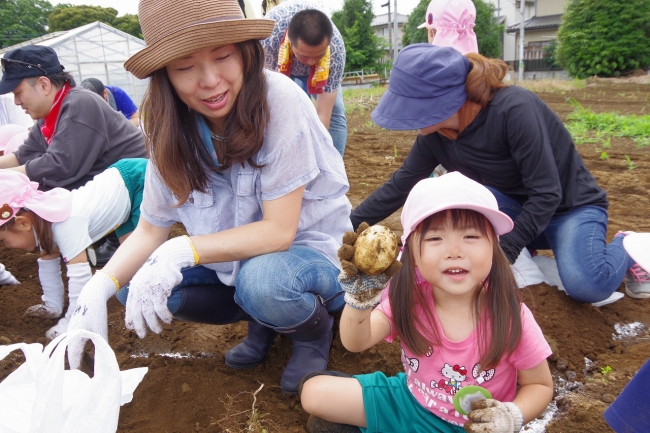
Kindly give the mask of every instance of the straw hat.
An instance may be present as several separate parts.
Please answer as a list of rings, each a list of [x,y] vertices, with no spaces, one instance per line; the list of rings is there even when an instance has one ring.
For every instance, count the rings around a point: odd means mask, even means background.
[[[221,46],[254,39],[264,39],[270,36],[276,22],[269,19],[245,19],[237,0],[141,0],[139,4],[139,21],[147,47],[137,53],[126,61],[125,68],[139,79],[143,79],[176,59],[207,48]]]

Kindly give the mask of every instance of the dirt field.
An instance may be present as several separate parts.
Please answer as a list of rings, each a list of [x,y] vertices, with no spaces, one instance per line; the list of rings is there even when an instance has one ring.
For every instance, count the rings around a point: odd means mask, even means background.
[[[109,338],[122,369],[148,365],[149,371],[135,393],[133,402],[122,407],[118,431],[134,433],[251,431],[303,432],[307,417],[296,398],[284,396],[279,389],[280,374],[290,355],[291,341],[284,337],[277,338],[265,363],[249,371],[228,370],[223,361],[224,353],[245,336],[245,325],[215,326],[176,322],[166,328],[160,336],[150,335],[144,341],[123,328],[123,307],[114,299],[109,302]],[[625,297],[616,303],[599,308],[577,303],[554,287],[538,285],[525,289],[525,299],[556,351],[549,361],[556,380],[557,409],[550,424],[532,430],[567,433],[611,431],[602,418],[602,413],[641,365],[650,357],[650,301],[640,301]],[[630,139],[612,139],[608,160],[600,160],[600,147],[582,144],[579,149],[588,167],[609,195],[610,207],[609,239],[619,230],[650,231],[650,148],[639,149]],[[412,132],[392,132],[380,129],[370,121],[370,112],[376,101],[356,101],[357,108],[349,115],[349,137],[345,160],[351,187],[349,197],[354,206],[388,178],[406,155],[416,134]],[[47,343],[43,334],[54,322],[22,317],[26,308],[40,301],[41,293],[37,276],[36,255],[9,251],[0,246],[0,260],[23,284],[0,289],[0,345],[23,341]],[[566,98],[573,97],[586,107],[598,112],[616,111],[623,114],[649,114],[650,85],[600,82],[579,90],[538,94],[563,118],[573,110]],[[378,370],[393,374],[401,370],[398,344],[382,344],[362,354],[347,353],[336,334],[329,368],[358,374]],[[10,373],[23,359],[15,353],[0,364],[0,380]],[[635,336],[618,335],[615,329],[638,322],[642,325],[623,327],[637,331]],[[397,213],[386,223],[401,234]],[[630,156],[637,168],[629,170],[624,155]],[[603,376],[600,370],[610,366],[612,371]],[[252,394],[263,385],[254,402]]]

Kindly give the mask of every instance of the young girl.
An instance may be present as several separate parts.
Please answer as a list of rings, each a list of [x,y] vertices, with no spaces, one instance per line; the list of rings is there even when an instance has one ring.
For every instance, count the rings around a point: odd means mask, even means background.
[[[519,432],[522,425],[538,416],[551,401],[554,386],[546,360],[551,351],[529,309],[519,301],[517,287],[508,262],[498,244],[498,236],[510,231],[514,223],[498,209],[496,199],[486,188],[455,171],[440,177],[422,180],[411,190],[400,218],[404,227],[402,261],[403,265],[392,279],[387,295],[381,292],[395,264],[383,274],[373,276],[360,273],[346,260],[350,256],[342,246],[340,256],[344,271],[339,278],[344,289],[346,303],[340,323],[341,340],[347,349],[355,353],[368,349],[384,339],[390,342],[399,336],[405,372],[389,378],[380,372],[349,377],[321,372],[308,375],[302,380],[301,397],[303,408],[312,415],[309,426],[331,422],[361,427],[364,432],[400,432],[413,431],[446,432],[463,431],[462,426],[469,432]],[[343,243],[354,244],[348,234]],[[381,299],[380,306],[371,309]]]
[[[64,288],[61,273],[60,256],[67,265],[68,287],[68,308],[64,317],[45,333],[50,340],[66,330],[80,292],[92,275],[86,248],[114,229],[122,242],[136,226],[139,218],[147,159],[133,158],[119,161],[95,177],[84,186],[72,191],[56,188],[46,192],[37,190],[38,183],[30,181],[27,176],[12,170],[0,170],[0,240],[9,248],[18,248],[30,251],[38,247],[43,253],[38,260],[39,276],[43,291],[43,303],[29,307],[24,315],[32,317],[57,318],[62,316],[64,301]]]

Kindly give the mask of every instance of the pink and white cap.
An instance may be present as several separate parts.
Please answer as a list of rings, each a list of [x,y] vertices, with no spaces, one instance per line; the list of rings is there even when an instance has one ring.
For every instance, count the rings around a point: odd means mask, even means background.
[[[623,246],[632,259],[647,272],[650,272],[650,233],[629,233],[623,240]]]
[[[432,0],[428,6],[425,18],[425,22],[418,26],[418,28],[426,27],[430,29],[435,29],[436,33],[432,42],[433,45],[454,47],[464,55],[471,52],[478,53],[478,48],[476,35],[473,29],[475,25],[476,15],[476,9],[472,0]]]
[[[458,172],[451,172],[444,175],[419,181],[411,190],[404,205],[401,216],[403,230],[402,243],[405,244],[409,236],[423,220],[434,214],[447,209],[470,209],[481,213],[490,221],[497,235],[501,235],[511,231],[514,225],[512,220],[504,213],[499,211],[497,201],[493,194],[484,186],[470,179]]]
[[[70,215],[72,204],[72,192],[62,188],[57,188],[47,191],[38,191],[38,183],[30,181],[28,177],[21,173],[11,170],[0,170],[0,226],[15,216],[19,210],[25,208],[30,210],[45,220],[51,222],[62,222]]]

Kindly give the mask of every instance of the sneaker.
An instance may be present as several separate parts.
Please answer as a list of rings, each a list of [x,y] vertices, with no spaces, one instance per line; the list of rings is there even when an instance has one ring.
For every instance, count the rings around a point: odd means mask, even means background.
[[[629,268],[626,275],[625,291],[629,297],[637,299],[643,299],[650,298],[650,276],[647,271],[637,264]]]

